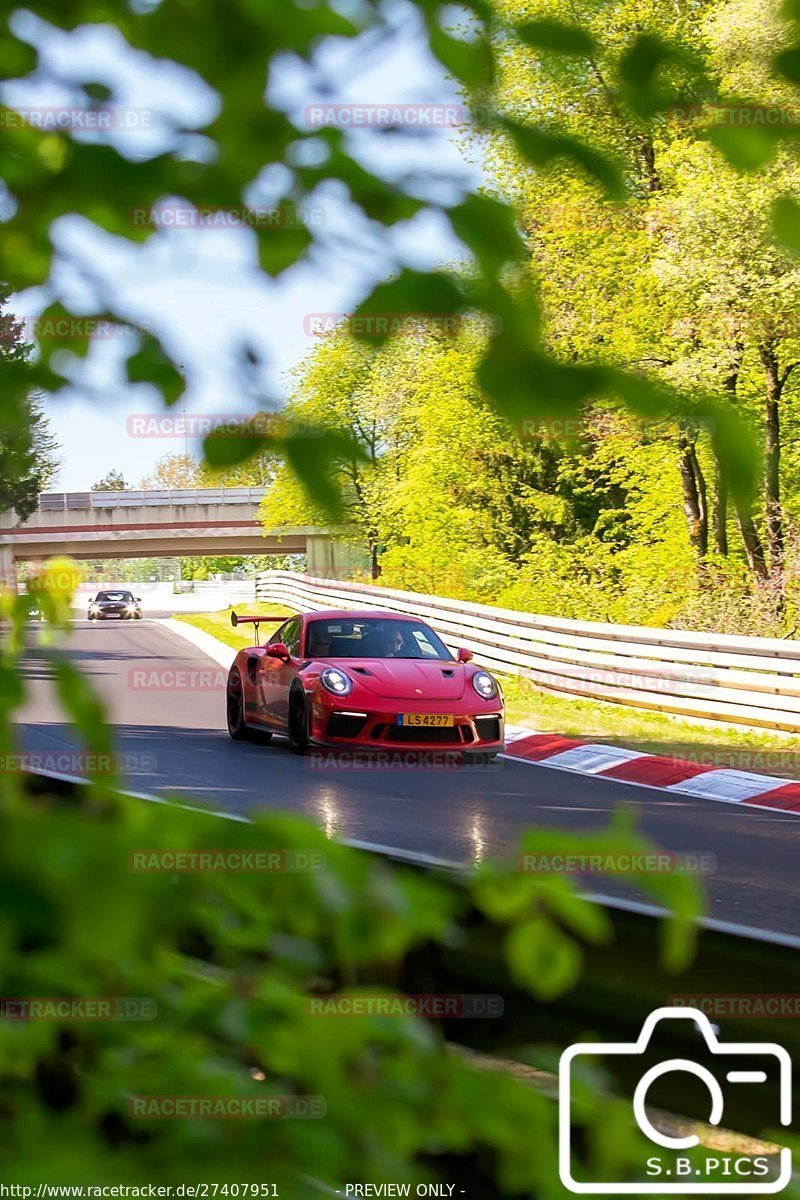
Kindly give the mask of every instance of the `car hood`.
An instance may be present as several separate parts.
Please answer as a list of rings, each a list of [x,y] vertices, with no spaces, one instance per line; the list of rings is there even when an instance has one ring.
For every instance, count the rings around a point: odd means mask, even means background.
[[[463,664],[439,660],[381,659],[360,659],[332,659],[330,665],[341,667],[353,681],[374,695],[385,699],[415,701],[438,700],[454,700],[462,697],[466,681],[466,672]]]

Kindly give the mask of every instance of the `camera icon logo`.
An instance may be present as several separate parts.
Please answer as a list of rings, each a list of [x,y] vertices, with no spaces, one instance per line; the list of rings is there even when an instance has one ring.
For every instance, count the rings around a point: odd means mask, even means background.
[[[782,1147],[778,1156],[755,1156],[728,1152],[709,1159],[683,1157],[678,1153],[698,1147],[701,1141],[697,1135],[678,1136],[667,1128],[656,1128],[646,1109],[648,1092],[658,1079],[671,1072],[682,1072],[702,1081],[710,1095],[709,1125],[720,1125],[724,1112],[724,1094],[717,1077],[706,1065],[687,1058],[668,1058],[644,1070],[635,1088],[632,1103],[634,1117],[640,1130],[661,1152],[647,1159],[647,1180],[610,1182],[575,1179],[572,1144],[573,1079],[582,1059],[646,1055],[659,1022],[692,1022],[705,1045],[702,1057],[720,1057],[719,1067],[730,1085],[750,1087],[754,1109],[762,1100],[754,1085],[767,1083],[768,1078],[777,1077],[780,1125],[787,1126],[791,1123],[791,1059],[786,1049],[774,1043],[720,1043],[706,1014],[694,1008],[661,1007],[648,1016],[635,1043],[579,1043],[566,1048],[559,1061],[559,1174],[563,1186],[572,1193],[590,1195],[692,1194],[739,1195],[776,1194],[788,1185],[792,1172],[791,1149]]]

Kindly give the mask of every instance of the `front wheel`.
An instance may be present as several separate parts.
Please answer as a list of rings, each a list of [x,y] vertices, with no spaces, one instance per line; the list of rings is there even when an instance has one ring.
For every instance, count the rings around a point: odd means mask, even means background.
[[[226,711],[228,731],[233,740],[246,740],[264,745],[271,741],[272,735],[269,731],[249,728],[244,721],[244,696],[241,676],[237,668],[232,668],[228,677],[226,696]]]
[[[248,736],[248,731],[244,721],[244,700],[242,680],[238,669],[232,668],[228,677],[226,693],[226,712],[228,732],[232,740],[246,740]]]
[[[307,751],[309,743],[307,714],[305,696],[301,686],[297,685],[290,691],[288,721],[288,735],[290,748],[295,754],[302,755]]]

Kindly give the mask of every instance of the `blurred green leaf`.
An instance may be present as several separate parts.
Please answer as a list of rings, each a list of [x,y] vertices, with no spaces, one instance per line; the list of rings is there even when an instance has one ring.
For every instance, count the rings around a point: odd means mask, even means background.
[[[336,463],[361,461],[364,457],[364,450],[347,435],[333,430],[307,431],[295,434],[289,433],[281,440],[282,451],[310,500],[321,507],[333,521],[341,521],[344,516],[342,495],[333,480],[333,468]]]
[[[182,396],[184,389],[184,381],[182,376],[165,353],[159,341],[150,334],[144,334],[143,344],[139,350],[128,358],[126,370],[128,380],[133,383],[145,382],[153,384],[160,390],[165,404],[169,406],[174,405]]]
[[[549,133],[536,126],[528,125],[506,118],[502,122],[522,156],[534,166],[545,168],[562,159],[570,160],[597,183],[611,199],[622,199],[625,194],[625,187],[619,167],[605,155],[569,135]]]
[[[91,342],[90,331],[95,318],[78,316],[71,313],[60,302],[55,302],[43,311],[36,322],[35,330],[43,358],[48,362],[52,355],[60,351],[66,351],[80,357],[86,357]]]
[[[516,925],[506,937],[506,952],[511,973],[516,982],[525,986],[536,996],[545,1000],[553,999],[571,988],[580,976],[582,957],[579,947],[555,925],[541,916],[535,916]]]
[[[513,210],[508,206],[489,197],[474,195],[449,210],[448,214],[454,231],[471,249],[484,273],[490,277],[499,272],[506,263],[523,260],[526,248],[517,227]]]
[[[594,51],[594,40],[586,30],[577,25],[572,25],[550,19],[539,19],[526,22],[516,27],[516,34],[525,44],[534,48],[568,55],[587,56]]]
[[[281,224],[274,228],[258,228],[259,261],[262,268],[271,276],[277,276],[298,261],[313,242],[312,235],[300,220],[297,207],[284,201],[280,206]]]
[[[791,82],[800,85],[800,46],[795,45],[784,49],[777,54],[774,61],[776,71]],[[793,18],[797,20],[797,15]]]
[[[642,117],[649,117],[679,102],[686,103],[686,96],[672,86],[667,86],[664,77],[666,68],[680,68],[682,72],[699,75],[696,64],[682,48],[651,33],[640,33],[620,57],[619,70],[622,96],[633,111]]]
[[[785,195],[775,201],[772,212],[772,225],[775,238],[794,254],[800,256],[800,203],[793,196]]]
[[[232,433],[225,431],[211,432],[204,440],[203,446],[204,460],[211,468],[225,468],[244,462],[255,456],[267,443],[268,439],[263,435],[248,432]]]
[[[774,159],[781,137],[787,135],[766,127],[744,126],[735,126],[720,124],[712,124],[703,131],[705,138],[721,152],[731,165],[742,171],[754,172],[759,170]]]
[[[113,94],[111,89],[105,84],[101,82],[93,81],[95,82],[84,82],[83,89],[86,95],[91,99],[95,101],[106,101],[110,99]]]
[[[427,274],[406,268],[394,279],[375,288],[369,297],[358,306],[351,321],[352,331],[357,338],[380,345],[384,343],[399,325],[428,317],[451,319],[457,316],[466,305],[466,297],[452,278],[442,273]]]
[[[429,23],[429,35],[431,51],[452,75],[470,88],[482,88],[491,84],[494,73],[494,59],[491,47],[485,36],[477,35],[467,40],[454,37],[441,29],[437,23],[438,12]]]

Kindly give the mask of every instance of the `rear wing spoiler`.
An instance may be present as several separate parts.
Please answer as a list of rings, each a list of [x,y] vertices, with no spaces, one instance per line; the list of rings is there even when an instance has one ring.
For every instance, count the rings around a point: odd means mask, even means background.
[[[232,609],[230,618],[230,622],[233,627],[243,624],[249,623],[255,625],[255,631],[256,645],[259,645],[259,628],[260,624],[266,622],[280,623],[285,619],[281,617],[279,618],[260,615],[239,615]]]

